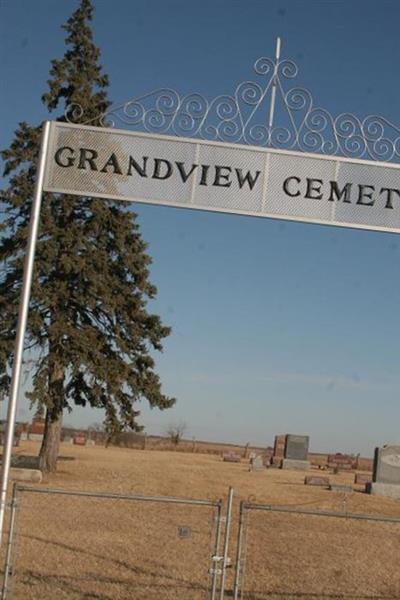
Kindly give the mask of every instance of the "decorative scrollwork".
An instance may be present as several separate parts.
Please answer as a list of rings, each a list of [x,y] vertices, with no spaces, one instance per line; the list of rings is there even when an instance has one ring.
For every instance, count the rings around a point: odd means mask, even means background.
[[[325,109],[314,106],[312,94],[306,88],[290,85],[298,74],[298,66],[292,60],[261,57],[254,64],[255,79],[241,82],[232,95],[222,95],[210,100],[197,93],[182,95],[171,89],[159,89],[111,108],[95,118],[87,119],[81,106],[76,104],[67,106],[64,117],[68,122],[86,124],[100,124],[104,126],[130,128],[134,130],[221,141],[324,154],[385,161],[400,161],[400,128],[381,116],[370,115],[361,120],[351,113],[344,113],[335,117]]]

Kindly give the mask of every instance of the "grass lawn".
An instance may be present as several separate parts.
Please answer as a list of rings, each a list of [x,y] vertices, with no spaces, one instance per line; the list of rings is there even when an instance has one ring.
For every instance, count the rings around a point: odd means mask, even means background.
[[[212,507],[45,494],[23,493],[19,508],[13,598],[44,600],[90,598],[101,600],[208,600],[210,578],[208,571],[215,541],[216,509]],[[251,511],[246,518],[246,540],[244,556],[243,600],[267,600],[335,598],[362,599],[400,599],[400,525],[258,511]],[[294,507],[400,517],[400,502],[363,494],[360,485],[348,496],[304,485],[304,473],[272,469],[249,473],[247,461],[225,464],[219,456],[172,452],[96,447],[81,447],[62,444],[58,473],[45,479],[38,487],[72,490],[216,500],[226,499],[229,486],[234,487],[235,499],[229,555],[235,563],[237,525],[240,500]],[[333,482],[353,484],[354,472],[336,475],[324,473]],[[36,454],[39,448],[38,442],[23,442],[17,453]],[[227,598],[231,597],[234,569],[230,568],[227,577]]]

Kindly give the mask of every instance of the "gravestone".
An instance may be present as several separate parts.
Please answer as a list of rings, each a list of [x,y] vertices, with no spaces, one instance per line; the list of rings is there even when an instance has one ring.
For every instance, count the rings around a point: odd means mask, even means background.
[[[305,460],[283,459],[281,465],[281,469],[306,471],[306,470],[310,469],[310,462],[306,460]]]
[[[262,459],[264,467],[267,468],[269,468],[271,464],[272,457],[268,455],[264,455]]]
[[[34,417],[30,426],[29,431],[30,433],[35,434],[43,435],[44,434],[45,426],[45,419],[43,419],[39,417]]]
[[[22,455],[15,455],[11,457],[11,467],[19,469],[39,469],[40,456]]]
[[[375,453],[373,475],[373,482],[396,484],[400,485],[400,445],[388,445],[381,448],[376,448]]]
[[[29,433],[29,441],[43,442],[43,434],[33,433]]]
[[[86,444],[87,439],[85,435],[81,434],[79,434],[74,436],[73,441],[74,445],[85,446]]]
[[[41,483],[42,479],[42,473],[40,470],[36,469],[12,468],[11,467],[9,476],[11,481],[21,482],[36,483]]]
[[[367,484],[367,490],[370,494],[379,495],[400,499],[400,445],[387,445],[383,447],[375,449],[372,483]]]
[[[274,447],[273,456],[281,458],[284,458],[285,449],[286,441],[286,434],[280,434],[275,436]]]
[[[273,467],[280,468],[282,464],[283,459],[281,457],[277,456],[273,456],[270,460],[270,464],[272,468]]]
[[[262,457],[260,455],[256,455],[250,462],[250,470],[253,471],[260,471],[265,469]]]
[[[285,454],[284,458],[286,459],[293,460],[308,461],[309,436],[298,435],[288,434],[286,437]]]
[[[285,456],[282,462],[281,469],[301,470],[308,470],[310,467],[310,463],[308,460],[309,436],[289,434],[286,435],[285,452]]]
[[[329,489],[334,492],[341,493],[350,494],[348,493],[353,493],[353,487],[349,485],[343,484],[330,484]]]
[[[20,434],[14,433],[13,444],[14,447],[18,447],[20,443]],[[0,445],[3,446],[4,446],[5,440],[5,435],[4,433],[0,433]]]
[[[223,461],[225,462],[240,463],[241,461],[241,456],[233,452],[231,452],[223,454]]]
[[[339,453],[335,453],[337,454],[332,454],[328,455],[328,468],[336,469],[340,471],[347,470],[347,471],[352,470],[355,466],[355,460],[351,456]]]
[[[192,537],[192,530],[190,526],[178,526],[178,537],[181,539],[188,539]]]
[[[306,476],[304,482],[305,485],[317,486],[324,487],[328,487],[330,484],[329,478],[327,477],[320,476],[316,475],[312,475],[310,476]]]
[[[354,483],[359,485],[363,485],[370,484],[372,481],[372,476],[371,474],[363,473],[356,473],[355,476]]]

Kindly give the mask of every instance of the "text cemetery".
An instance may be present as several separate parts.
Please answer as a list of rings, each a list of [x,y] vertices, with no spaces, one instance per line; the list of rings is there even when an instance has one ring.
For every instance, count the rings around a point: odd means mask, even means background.
[[[195,179],[197,184],[201,186],[231,187],[232,185],[237,186],[239,190],[245,188],[251,191],[258,185],[262,185],[261,170],[252,171],[227,165],[192,164],[186,164],[182,161],[171,161],[164,158],[144,156],[136,158],[130,155],[123,157],[119,157],[113,152],[104,160],[99,160],[99,155],[96,150],[89,148],[81,148],[77,151],[68,146],[63,146],[56,151],[54,159],[58,167],[93,171],[131,177],[135,176],[160,180],[169,179],[175,171],[179,176],[183,184],[191,182]],[[286,196],[293,198],[301,197],[311,200],[325,200],[329,202],[337,201],[349,204],[353,203],[361,206],[372,207],[378,202],[384,209],[394,209],[396,201],[400,200],[400,189],[391,187],[378,187],[367,184],[355,184],[348,182],[341,184],[334,180],[324,181],[322,179],[309,177],[302,179],[296,175],[291,175],[282,180],[282,189]]]

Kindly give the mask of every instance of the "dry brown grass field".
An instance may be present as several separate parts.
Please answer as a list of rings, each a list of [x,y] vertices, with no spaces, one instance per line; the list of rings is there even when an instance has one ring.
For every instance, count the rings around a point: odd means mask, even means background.
[[[215,535],[215,507],[194,506],[22,492],[18,512],[12,599],[19,600],[97,599],[105,600],[208,600],[210,580],[208,573]],[[396,524],[292,514],[252,511],[247,514],[242,600],[327,599],[400,599],[400,523]],[[97,447],[81,447],[62,444],[58,474],[46,478],[37,488],[164,496],[213,500],[226,499],[229,485],[234,488],[235,498],[229,556],[234,564],[239,505],[240,500],[292,507],[400,517],[400,502],[366,495],[360,487],[346,497],[342,494],[303,485],[304,473],[272,469],[249,473],[248,462],[224,463],[220,457],[213,455]],[[39,447],[35,442],[24,442],[16,451],[20,454],[37,454]],[[353,484],[354,473],[336,475],[324,473],[334,482]],[[233,568],[228,570],[226,598],[232,598]],[[191,537],[179,537],[179,527],[190,527]]]

